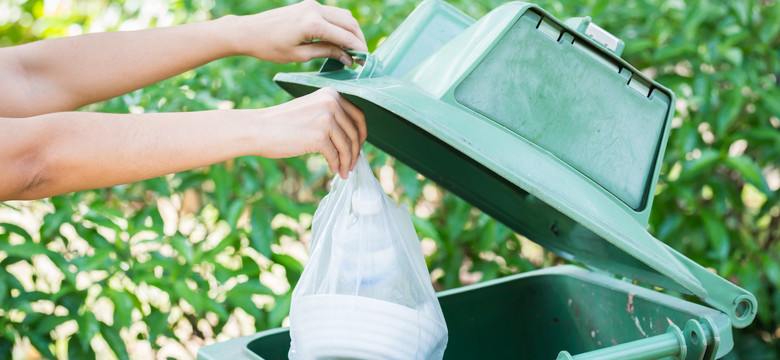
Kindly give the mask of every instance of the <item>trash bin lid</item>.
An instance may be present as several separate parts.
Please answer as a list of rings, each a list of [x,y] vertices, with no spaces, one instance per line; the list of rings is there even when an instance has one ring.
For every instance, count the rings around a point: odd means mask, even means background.
[[[369,141],[530,239],[565,258],[592,268],[693,295],[727,314],[736,328],[749,325],[755,316],[756,302],[754,295],[713,274],[648,234],[646,226],[674,110],[674,94],[619,58],[624,43],[584,18],[575,18],[563,23],[534,4],[515,2],[504,4],[476,22],[441,0],[425,0],[373,54],[358,54],[366,64],[357,70],[345,69],[338,61],[328,60],[319,73],[278,73],[273,80],[294,96],[301,96],[323,87],[332,87],[364,110],[369,128]]]

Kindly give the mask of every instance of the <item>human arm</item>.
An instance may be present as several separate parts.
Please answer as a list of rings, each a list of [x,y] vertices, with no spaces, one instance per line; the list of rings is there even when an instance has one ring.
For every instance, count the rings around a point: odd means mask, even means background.
[[[359,150],[366,137],[365,121],[362,112],[331,89],[325,88],[307,96],[270,108],[255,110],[222,110],[184,113],[117,114],[67,112],[48,114],[27,118],[0,118],[0,165],[3,175],[0,179],[0,201],[35,199],[80,190],[117,185],[208,165],[243,155],[258,155],[271,158],[281,158],[316,152],[324,154],[332,171],[345,177],[357,159]]]
[[[0,50],[0,85],[0,117],[26,117],[54,112],[74,110],[84,105],[111,98],[149,85],[220,58],[236,55],[246,55],[273,62],[307,61],[318,56],[340,59],[350,65],[352,60],[341,48],[366,50],[365,40],[356,21],[347,10],[321,5],[312,0],[307,0],[297,4],[248,16],[227,16],[213,21],[147,30],[109,32],[40,41]]]

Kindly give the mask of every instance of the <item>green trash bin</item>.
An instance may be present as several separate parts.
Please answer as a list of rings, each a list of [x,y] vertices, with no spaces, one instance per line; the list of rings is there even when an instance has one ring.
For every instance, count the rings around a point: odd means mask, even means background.
[[[366,63],[354,71],[329,59],[318,73],[279,73],[274,80],[293,96],[301,96],[323,87],[332,87],[365,111],[369,130],[369,141],[521,234],[582,267],[568,265],[534,271],[439,293],[439,298],[450,333],[445,359],[504,358],[549,359],[718,359],[733,349],[732,328],[749,326],[757,312],[755,296],[707,270],[648,234],[646,227],[674,110],[674,94],[620,58],[624,43],[584,17],[561,22],[536,5],[518,2],[504,4],[476,22],[441,0],[425,0],[373,54],[354,53]],[[198,359],[285,359],[291,342],[286,327],[201,348]],[[640,283],[696,297],[702,305],[643,287]]]

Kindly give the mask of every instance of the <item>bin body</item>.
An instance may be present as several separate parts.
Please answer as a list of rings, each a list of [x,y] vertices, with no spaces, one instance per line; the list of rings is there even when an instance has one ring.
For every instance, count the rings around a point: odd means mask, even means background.
[[[723,356],[733,348],[729,319],[721,312],[604,275],[573,266],[567,265],[534,271],[440,293],[439,298],[449,330],[448,346],[444,358],[450,360],[487,358],[492,359],[555,359],[560,350],[566,350],[572,353],[581,353],[665,333],[671,324],[681,327],[690,319],[710,318],[717,326],[721,341],[718,353]],[[285,329],[274,329],[245,338],[219,344],[219,348],[203,347],[197,359],[204,360],[226,359],[233,360],[263,359],[267,360],[286,359],[290,341],[289,332]]]
[[[623,43],[582,17],[562,22],[536,5],[518,2],[507,3],[475,22],[441,0],[425,0],[374,54],[364,54],[365,65],[353,71],[337,61],[327,61],[319,73],[279,73],[273,80],[294,97],[303,96],[325,86],[333,88],[364,111],[369,131],[368,141],[517,232],[567,260],[588,267],[562,266],[535,271],[440,293],[439,298],[450,335],[444,359],[559,359],[607,349],[633,352],[631,360],[648,360],[670,355],[663,348],[688,353],[687,359],[720,359],[733,348],[732,326],[742,328],[754,321],[756,297],[668,247],[647,232],[647,223],[674,111],[674,94],[620,58]],[[199,359],[286,359],[290,341],[287,329],[276,329],[200,349]],[[617,276],[698,298],[703,306],[621,280]]]

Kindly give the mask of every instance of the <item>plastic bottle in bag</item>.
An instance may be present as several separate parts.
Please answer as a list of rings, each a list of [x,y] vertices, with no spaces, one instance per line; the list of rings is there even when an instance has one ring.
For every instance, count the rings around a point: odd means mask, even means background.
[[[355,168],[346,180],[334,177],[330,194],[323,199],[314,215],[310,258],[293,293],[290,315],[291,348],[289,358],[295,360],[334,359],[441,359],[447,344],[447,330],[444,318],[432,285],[419,242],[407,210],[397,205],[385,194],[370,168],[362,152]]]

